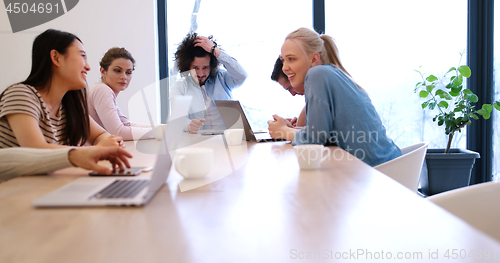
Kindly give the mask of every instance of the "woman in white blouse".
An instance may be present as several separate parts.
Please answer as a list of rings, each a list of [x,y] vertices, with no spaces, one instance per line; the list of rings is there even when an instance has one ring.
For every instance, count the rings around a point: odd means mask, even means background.
[[[89,114],[96,122],[110,133],[121,137],[125,140],[129,140],[150,138],[154,138],[151,125],[130,122],[126,116],[121,112],[116,103],[116,99],[119,93],[128,87],[132,79],[133,72],[135,68],[135,61],[130,52],[123,48],[113,47],[106,52],[100,62],[101,82],[98,82],[88,89],[88,102]]]

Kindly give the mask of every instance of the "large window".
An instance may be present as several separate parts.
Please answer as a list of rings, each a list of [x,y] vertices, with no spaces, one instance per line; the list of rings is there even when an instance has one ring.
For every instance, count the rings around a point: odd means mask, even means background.
[[[300,27],[312,27],[312,2],[300,0],[265,0],[249,1],[209,0],[193,1],[167,1],[169,68],[173,69],[173,55],[178,45],[193,26],[199,34],[206,36],[212,35],[223,50],[236,59],[248,73],[248,77],[244,84],[233,92],[234,99],[239,100],[243,105],[253,128],[263,129],[267,127],[267,121],[272,119],[272,114],[278,114],[284,117],[298,116],[304,105],[304,98],[297,96],[293,97],[278,84],[270,79],[274,64],[280,53],[281,46],[287,34]],[[199,9],[193,14],[195,3],[199,4]]]
[[[413,92],[415,85],[420,79],[414,69],[442,76],[450,67],[459,65],[459,52],[471,49],[470,61],[486,65],[491,55],[477,55],[486,49],[483,42],[491,43],[490,33],[482,31],[493,27],[497,32],[500,25],[494,26],[489,12],[494,0],[475,1],[471,0],[421,0],[417,1],[385,0],[326,0],[325,5],[325,17],[318,13],[317,22],[325,21],[325,33],[334,37],[339,47],[343,63],[354,78],[368,93],[379,113],[390,136],[401,148],[419,141],[431,141],[430,148],[445,148],[447,140],[443,129],[431,121],[436,112],[421,109],[422,100]],[[272,113],[288,117],[296,116],[304,105],[304,98],[292,97],[277,84],[270,80],[270,75],[286,34],[299,27],[312,27],[313,15],[313,1],[291,0],[258,0],[250,2],[223,0],[189,0],[184,1],[168,1],[168,67],[173,68],[173,54],[178,44],[194,24],[197,32],[203,35],[213,35],[225,50],[242,64],[250,75],[245,84],[234,92],[234,98],[241,101],[250,118],[251,125],[256,128],[266,128]],[[500,114],[494,110],[492,117],[493,135],[493,157],[486,151],[480,150],[487,163],[485,169],[493,168],[493,180],[500,180],[500,160],[497,156],[500,148],[500,133],[497,128],[500,124]],[[468,143],[465,129],[455,136],[452,147],[464,148],[468,146],[475,149],[480,140],[475,134],[491,133],[480,127],[473,127]],[[481,39],[479,45],[473,44],[467,48],[467,26],[473,27],[469,33],[478,34]],[[500,77],[494,74],[494,100],[500,100]],[[497,72],[500,66],[500,48],[495,48],[494,71]],[[485,176],[480,168],[473,177],[490,179],[490,169]],[[472,89],[487,90],[491,87],[474,83]],[[460,62],[464,65],[468,59],[466,54]],[[476,74],[485,74],[480,67]],[[200,6],[193,15],[196,4]],[[497,6],[493,12],[500,14]]]
[[[432,122],[432,118],[436,113],[420,109],[421,99],[413,91],[420,77],[414,70],[419,69],[424,72],[442,75],[451,67],[458,65],[460,57],[459,52],[467,50],[467,0],[427,0],[411,1],[389,0],[376,1],[366,0],[345,1],[341,0],[327,0],[325,4],[325,33],[334,37],[339,48],[342,61],[355,80],[368,92],[384,123],[391,138],[401,147],[425,140],[431,141],[430,148],[444,148],[447,141],[443,128]],[[280,48],[286,35],[299,27],[312,27],[312,1],[291,0],[257,1],[247,2],[224,0],[167,1],[169,68],[173,70],[173,54],[182,38],[194,27],[199,34],[213,36],[225,51],[241,63],[249,75],[245,83],[233,92],[234,98],[241,101],[250,117],[251,124],[256,128],[267,128],[267,122],[274,113],[287,117],[297,116],[304,105],[304,99],[299,96],[293,97],[270,78],[274,63],[280,52]],[[453,147],[466,148],[466,129],[455,135]],[[460,62],[465,64],[467,59],[464,55]],[[196,2],[200,6],[194,14]]]
[[[413,91],[420,77],[414,70],[419,69],[423,72],[443,75],[450,67],[458,65],[460,57],[459,53],[467,49],[467,0],[421,0],[415,1],[383,0],[379,1],[361,0],[350,1],[340,0],[327,0],[325,4],[325,33],[335,38],[343,64],[356,81],[367,91],[382,119],[390,137],[401,147],[407,146],[419,141],[431,141],[429,148],[445,148],[447,141],[443,127],[439,127],[431,121],[436,112],[423,111],[420,105],[423,101]],[[453,147],[466,148],[465,128],[463,132],[455,135]],[[462,57],[461,63],[466,64],[466,57]]]

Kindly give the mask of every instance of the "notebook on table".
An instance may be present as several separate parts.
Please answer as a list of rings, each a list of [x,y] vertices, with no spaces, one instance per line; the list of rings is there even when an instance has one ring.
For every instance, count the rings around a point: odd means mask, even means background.
[[[281,139],[273,139],[267,130],[252,130],[245,113],[242,108],[240,102],[236,100],[216,100],[214,101],[226,127],[235,129],[238,128],[243,128],[245,133],[245,137],[247,141],[261,142],[274,141],[284,141]]]
[[[167,134],[170,136],[182,133],[183,127],[183,122],[173,121],[166,125],[162,142],[164,147],[160,147],[160,152],[158,154],[151,178],[141,177],[81,177],[33,201],[32,205],[36,207],[74,207],[97,206],[142,206],[148,203],[165,182],[168,178],[172,162],[167,145]],[[191,100],[190,96],[174,97],[172,107],[176,107],[175,112],[181,116],[187,116]]]

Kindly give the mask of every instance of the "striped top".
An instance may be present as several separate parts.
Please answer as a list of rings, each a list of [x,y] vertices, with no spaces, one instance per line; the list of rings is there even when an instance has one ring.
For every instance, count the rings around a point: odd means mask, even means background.
[[[26,114],[32,116],[38,120],[40,129],[48,144],[64,144],[60,141],[63,139],[65,124],[66,122],[64,110],[61,104],[59,117],[56,117],[49,112],[47,107],[41,96],[35,88],[31,86],[23,84],[15,84],[6,89],[0,99],[0,148],[19,147],[19,143],[15,137],[7,120],[6,116],[12,114]]]

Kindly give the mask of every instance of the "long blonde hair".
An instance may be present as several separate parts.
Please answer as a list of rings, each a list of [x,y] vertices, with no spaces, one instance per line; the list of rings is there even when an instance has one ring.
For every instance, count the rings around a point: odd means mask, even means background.
[[[334,40],[332,37],[324,34],[319,34],[312,30],[307,28],[300,28],[287,35],[286,39],[293,40],[299,40],[297,43],[306,54],[318,53],[323,64],[330,64],[341,70],[343,72],[360,88],[361,88],[352,78],[352,76],[350,75],[342,64],[339,57],[339,52]]]

